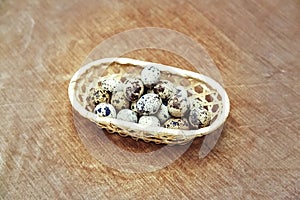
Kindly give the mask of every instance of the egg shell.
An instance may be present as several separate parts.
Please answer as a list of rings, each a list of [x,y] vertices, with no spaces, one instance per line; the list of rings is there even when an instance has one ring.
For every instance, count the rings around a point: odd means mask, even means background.
[[[111,103],[115,108],[116,110],[127,109],[130,107],[130,103],[122,91],[117,92],[113,93],[111,99]]]
[[[153,89],[154,91],[154,93],[158,94],[163,100],[171,98],[175,93],[176,95],[176,90],[174,86],[170,81],[166,80],[162,80],[160,81],[155,85]]]
[[[139,79],[129,79],[125,81],[124,85],[124,89],[123,89],[125,97],[130,101],[137,101],[141,95],[142,95],[144,91],[144,87],[143,82]]]
[[[101,83],[101,87],[105,90],[112,93],[113,92],[120,90],[120,87],[122,84],[120,81],[115,78],[110,78],[111,77],[107,78],[103,78],[100,83]]]
[[[139,120],[139,124],[142,124],[146,126],[154,127],[158,127],[160,126],[160,122],[158,118],[154,116],[142,116]]]
[[[180,97],[186,97],[187,98],[188,97],[188,93],[185,87],[181,86],[178,86],[174,89],[176,89],[176,95]]]
[[[106,103],[101,103],[99,104],[95,107],[94,112],[97,116],[102,117],[116,118],[116,111],[114,107],[110,104]]]
[[[168,105],[167,105],[169,113],[173,116],[176,117],[180,117],[184,116],[187,111],[189,108],[189,103],[188,98],[184,97],[182,97],[175,95],[168,101]]]
[[[191,126],[196,129],[208,126],[210,124],[211,116],[209,112],[204,108],[195,108],[191,110],[189,114],[189,121]]]
[[[193,96],[189,97],[190,110],[191,110],[195,108],[199,108],[199,109],[204,107],[204,101],[199,97],[198,97]]]
[[[129,109],[123,109],[122,111],[121,109],[117,115],[117,119],[119,119],[125,121],[137,123],[138,120],[137,113]]]
[[[164,123],[164,126],[165,128],[176,129],[188,130],[189,128],[189,124],[187,119],[183,118],[172,118],[168,120]]]
[[[150,87],[158,82],[160,78],[160,70],[156,67],[152,65],[151,65],[144,67],[144,68],[141,73],[141,79],[145,86]]]
[[[100,87],[96,87],[98,88],[93,88],[90,90],[88,95],[87,98],[88,103],[95,106],[99,104],[100,103],[108,103],[110,100],[110,96],[108,92],[102,88]]]
[[[151,94],[146,94],[141,97],[137,102],[137,110],[140,114],[145,115],[151,115],[156,113],[159,109],[162,103],[162,101],[158,95],[157,94],[153,94],[149,93]]]
[[[123,91],[121,92],[123,92],[124,87],[124,83],[123,83],[120,81],[113,92]]]
[[[161,123],[163,123],[169,119],[170,117],[171,119],[171,115],[169,114],[168,107],[166,105],[162,104],[161,105],[161,106],[157,113],[156,114],[157,118],[159,119]]]

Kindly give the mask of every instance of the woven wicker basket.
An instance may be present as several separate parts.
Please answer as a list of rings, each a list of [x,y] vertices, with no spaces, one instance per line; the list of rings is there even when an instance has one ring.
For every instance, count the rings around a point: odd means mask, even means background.
[[[131,136],[134,140],[142,139],[147,142],[152,141],[159,144],[185,144],[196,137],[200,137],[211,133],[220,127],[225,121],[229,113],[230,106],[228,97],[225,91],[221,85],[209,77],[193,72],[169,66],[126,58],[105,58],[89,63],[78,70],[71,79],[69,87],[69,98],[74,109],[82,116],[94,122],[102,128],[111,133],[117,133],[122,136]],[[166,79],[171,81],[177,85],[181,85],[187,88],[189,94],[201,98],[204,103],[206,108],[212,113],[212,119],[209,126],[196,130],[185,130],[169,129],[161,127],[145,127],[139,124],[115,119],[96,116],[93,112],[93,108],[89,106],[86,100],[87,95],[90,89],[94,87],[98,84],[100,77],[113,76],[120,79],[130,77],[138,77],[144,66],[149,65],[149,64],[154,65],[161,70],[161,79]]]

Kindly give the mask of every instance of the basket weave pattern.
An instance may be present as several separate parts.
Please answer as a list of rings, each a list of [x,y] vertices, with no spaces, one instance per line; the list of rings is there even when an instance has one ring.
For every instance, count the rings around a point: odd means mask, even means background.
[[[72,103],[75,110],[83,109],[87,112],[91,112],[88,116],[84,116],[88,118],[104,129],[111,133],[117,133],[122,137],[131,136],[134,140],[142,139],[146,142],[154,142],[158,144],[162,143],[165,144],[185,144],[195,137],[199,137],[210,133],[210,131],[202,132],[195,130],[181,131],[177,130],[172,132],[169,128],[167,133],[165,127],[155,131],[147,130],[142,130],[134,126],[121,126],[106,120],[94,120],[96,119],[93,115],[93,107],[90,106],[86,100],[89,90],[98,85],[101,77],[114,77],[121,80],[132,77],[138,77],[144,66],[137,63],[119,62],[116,60],[112,62],[103,62],[92,65],[71,80],[73,87],[69,88],[69,96],[71,91],[74,96],[70,97],[71,102],[73,97],[74,102],[78,103],[77,106]],[[202,80],[182,74],[181,71],[176,72],[176,68],[173,68],[172,72],[161,69],[161,80],[167,79],[175,84],[173,85],[180,85],[186,88],[189,96],[199,97],[203,102],[203,104],[211,114],[211,126],[223,111],[224,97],[218,93],[218,91]],[[81,108],[77,108],[80,104]],[[82,112],[79,113],[83,115]]]

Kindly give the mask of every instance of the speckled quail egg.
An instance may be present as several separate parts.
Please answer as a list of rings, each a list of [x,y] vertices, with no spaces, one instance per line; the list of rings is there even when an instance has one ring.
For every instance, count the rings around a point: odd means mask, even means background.
[[[148,65],[150,66],[147,66],[142,70],[141,75],[141,79],[144,84],[146,87],[150,87],[157,83],[159,81],[160,77],[160,70],[156,67],[152,65]]]
[[[154,93],[158,94],[163,100],[168,99],[173,96],[176,92],[176,90],[174,86],[170,81],[166,80],[161,80],[163,81],[160,81],[155,85],[153,89],[154,91]]]
[[[146,126],[157,127],[161,126],[160,125],[160,122],[158,118],[154,116],[142,116],[139,120],[139,124],[142,124]]]
[[[108,92],[102,88],[100,87],[96,87],[98,88],[92,88],[89,92],[88,96],[87,97],[87,101],[91,104],[95,106],[99,104],[99,103],[103,103],[106,102],[106,103],[110,101],[110,96]]]
[[[144,91],[144,87],[143,82],[139,79],[129,79],[125,81],[124,85],[124,89],[123,89],[125,97],[130,101],[137,101],[141,95],[142,95]]]
[[[145,115],[151,115],[156,113],[159,109],[162,103],[162,101],[160,97],[156,94],[153,94],[149,93],[151,94],[146,94],[141,97],[137,102],[137,110],[140,114]]]
[[[103,78],[101,81],[101,87],[105,90],[112,93],[112,92],[119,91],[122,87],[122,83],[118,80],[115,78],[107,77],[109,78]]]
[[[168,107],[166,105],[162,104],[161,105],[161,106],[157,113],[156,114],[157,118],[159,119],[161,123],[163,123],[170,118],[171,118],[171,115],[169,114]]]
[[[94,110],[94,112],[97,116],[101,117],[105,117],[114,118],[116,117],[116,111],[114,107],[110,104],[106,103],[101,103],[99,104],[98,104]]]
[[[195,108],[202,108],[204,105],[204,101],[199,97],[191,96],[190,98],[189,96],[190,110],[191,110]]]
[[[188,130],[189,128],[189,124],[187,119],[183,118],[172,118],[168,120],[164,123],[164,126],[165,128],[176,129]]]
[[[195,108],[190,111],[189,118],[190,125],[194,128],[196,128],[196,129],[208,126],[210,124],[211,116],[209,112],[204,108]]]
[[[178,86],[174,89],[176,89],[176,95],[180,97],[188,97],[188,94],[186,88],[182,86]]]
[[[124,82],[123,84],[120,80],[114,91],[112,92],[116,92],[121,91],[123,92],[124,86]]]
[[[189,108],[189,103],[188,98],[184,97],[180,97],[180,96],[175,95],[169,99],[167,107],[170,114],[175,117],[180,117],[184,116],[187,111]]]
[[[113,93],[111,99],[111,103],[115,108],[116,110],[127,109],[130,107],[130,103],[127,98],[125,98],[124,92],[120,91],[118,92]]]
[[[123,109],[122,111],[121,109],[117,115],[117,119],[119,119],[125,121],[137,123],[138,120],[137,113],[129,109]]]

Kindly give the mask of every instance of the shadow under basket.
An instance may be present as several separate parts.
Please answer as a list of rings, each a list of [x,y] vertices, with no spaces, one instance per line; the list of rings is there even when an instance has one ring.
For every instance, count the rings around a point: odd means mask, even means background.
[[[75,73],[70,82],[68,91],[70,101],[74,109],[82,116],[90,120],[109,132],[113,133],[117,133],[122,136],[130,136],[136,140],[141,139],[147,142],[151,141],[160,144],[185,144],[196,137],[200,137],[212,133],[224,124],[228,116],[230,107],[229,99],[225,90],[221,85],[209,77],[193,72],[165,65],[126,58],[104,58],[87,64],[82,67]],[[148,65],[155,65],[161,72],[161,80],[165,79],[170,81],[177,85],[184,86],[187,90],[189,95],[192,95],[201,99],[205,107],[211,114],[211,121],[209,126],[195,130],[189,130],[169,129],[161,127],[145,127],[144,125],[111,118],[99,117],[93,112],[93,108],[91,108],[86,100],[88,94],[91,88],[97,86],[101,77],[114,77],[121,80],[132,77],[138,77],[143,68]]]

